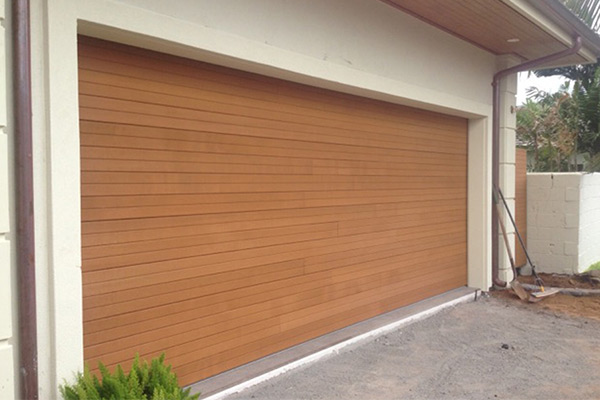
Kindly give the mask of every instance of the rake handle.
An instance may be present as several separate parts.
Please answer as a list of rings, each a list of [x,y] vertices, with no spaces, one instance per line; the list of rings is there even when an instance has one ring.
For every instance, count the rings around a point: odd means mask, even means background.
[[[518,238],[521,246],[523,249],[526,256],[527,260],[533,268],[533,264],[529,256],[527,251],[523,240],[519,232],[514,219],[503,194],[500,188],[498,186],[497,190],[503,203],[512,224],[514,228]]]
[[[502,234],[507,252],[508,254],[512,270],[514,275],[515,280],[518,274],[516,270],[515,263],[509,243],[505,225],[502,219],[500,205],[497,194],[493,192],[493,199],[496,206],[495,209],[498,217],[498,221],[501,228]],[[499,190],[498,188],[495,189]]]

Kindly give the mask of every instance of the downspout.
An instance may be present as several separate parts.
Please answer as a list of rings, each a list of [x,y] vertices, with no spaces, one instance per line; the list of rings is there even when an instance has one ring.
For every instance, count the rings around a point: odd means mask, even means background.
[[[582,40],[580,36],[576,36],[573,43],[572,47],[556,53],[533,60],[499,71],[494,75],[492,84],[493,88],[492,142],[492,184],[493,190],[499,187],[499,159],[500,137],[500,97],[499,84],[502,78],[515,73],[530,70],[545,64],[576,53],[582,48]],[[507,283],[499,279],[499,260],[498,223],[498,216],[494,208],[496,204],[492,203],[492,279],[493,285],[500,287],[506,287]]]
[[[21,398],[38,400],[37,341],[35,267],[34,219],[33,198],[32,126],[30,32],[29,0],[17,0],[12,2],[13,52],[14,131],[15,139],[17,238],[18,304],[19,346],[19,373],[21,384]]]

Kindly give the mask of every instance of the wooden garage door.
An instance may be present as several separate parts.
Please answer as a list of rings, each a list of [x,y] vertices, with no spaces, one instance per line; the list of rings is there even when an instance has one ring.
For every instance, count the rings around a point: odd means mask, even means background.
[[[110,366],[130,360],[137,351],[146,358],[164,352],[185,385],[367,318],[466,284],[466,204],[467,120],[333,92],[133,48],[80,37],[80,100],[84,334],[85,358],[94,367],[99,359]]]

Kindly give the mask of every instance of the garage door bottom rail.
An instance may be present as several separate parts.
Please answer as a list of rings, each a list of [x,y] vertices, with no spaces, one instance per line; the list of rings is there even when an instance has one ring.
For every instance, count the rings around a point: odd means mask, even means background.
[[[192,393],[202,392],[202,399],[215,400],[240,391],[246,388],[267,380],[288,371],[336,352],[342,348],[385,333],[425,318],[453,305],[476,300],[478,290],[466,287],[461,287],[441,294],[352,325],[295,346],[191,385]]]

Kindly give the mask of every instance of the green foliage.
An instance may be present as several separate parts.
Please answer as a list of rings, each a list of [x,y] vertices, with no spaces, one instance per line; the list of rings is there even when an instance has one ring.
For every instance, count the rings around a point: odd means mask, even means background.
[[[592,155],[600,153],[600,69],[597,69],[591,84],[586,89],[576,81],[572,95],[573,99],[577,103],[579,112],[578,117],[580,121],[578,143],[580,152],[588,153]]]
[[[594,77],[596,71],[600,65],[600,63],[596,63],[594,64],[576,65],[572,66],[560,67],[537,70],[532,73],[539,77],[562,76],[573,81],[579,82],[584,88],[588,88],[592,84]]]
[[[99,362],[100,379],[90,372],[89,368],[86,364],[83,374],[78,373],[76,377],[76,383],[72,385],[66,383],[60,386],[60,392],[65,400],[196,400],[200,394],[190,395],[190,389],[183,390],[179,387],[176,375],[171,371],[171,367],[164,364],[165,354],[152,360],[149,365],[145,360],[142,364],[137,354],[128,375],[124,372],[119,364],[113,374],[103,364]]]
[[[560,75],[572,80],[580,82],[583,87],[587,90],[593,82],[596,71],[600,65],[600,63],[592,64],[552,68],[535,71],[536,76],[551,76]],[[600,28],[600,0],[561,0],[564,5],[575,15],[596,33]]]
[[[587,155],[586,158],[586,166],[585,170],[588,172],[600,172],[600,153],[598,153],[593,156]]]
[[[570,134],[566,135],[562,134],[562,139],[558,139],[555,132],[547,125],[552,112],[547,110],[537,110],[530,104],[526,104],[523,108],[530,108],[530,112],[537,112],[536,118],[542,118],[536,127],[536,132],[532,131],[532,123],[526,120],[535,117],[529,116],[521,118],[524,125],[521,131],[521,135],[535,135],[540,141],[530,140],[526,145],[531,153],[535,155],[534,170],[539,171],[566,171],[575,169],[577,156],[585,156],[585,170],[590,171],[600,171],[600,62],[593,64],[571,66],[545,69],[533,72],[538,76],[551,76],[560,75],[574,81],[573,89],[569,96],[569,107],[561,107],[560,116],[574,133],[572,150],[567,148],[571,140]],[[600,0],[561,0],[567,8],[594,31],[598,31],[600,27]],[[535,88],[532,92],[534,101],[544,103],[547,99],[535,98]],[[564,145],[562,149],[551,147],[560,143]],[[571,154],[565,159],[565,150],[569,150]]]
[[[587,268],[585,272],[587,272],[595,270],[600,270],[600,261],[591,265]]]
[[[555,171],[565,171],[576,169],[570,162],[577,153],[577,136],[580,128],[579,105],[568,92],[569,87],[567,83],[556,93],[552,94],[533,88],[529,88],[527,102],[517,109],[517,139],[520,146],[526,147],[531,155],[530,170],[538,172]]]
[[[584,166],[587,171],[600,171],[600,69],[598,69],[591,83],[587,89],[578,81],[574,82],[573,89],[569,93],[570,85],[566,83],[555,93],[548,93],[533,87],[527,90],[528,99],[525,104],[519,107],[517,111],[517,134],[518,144],[527,148],[531,157],[530,170],[537,172],[555,172],[578,171],[577,160],[578,156],[584,156]]]

